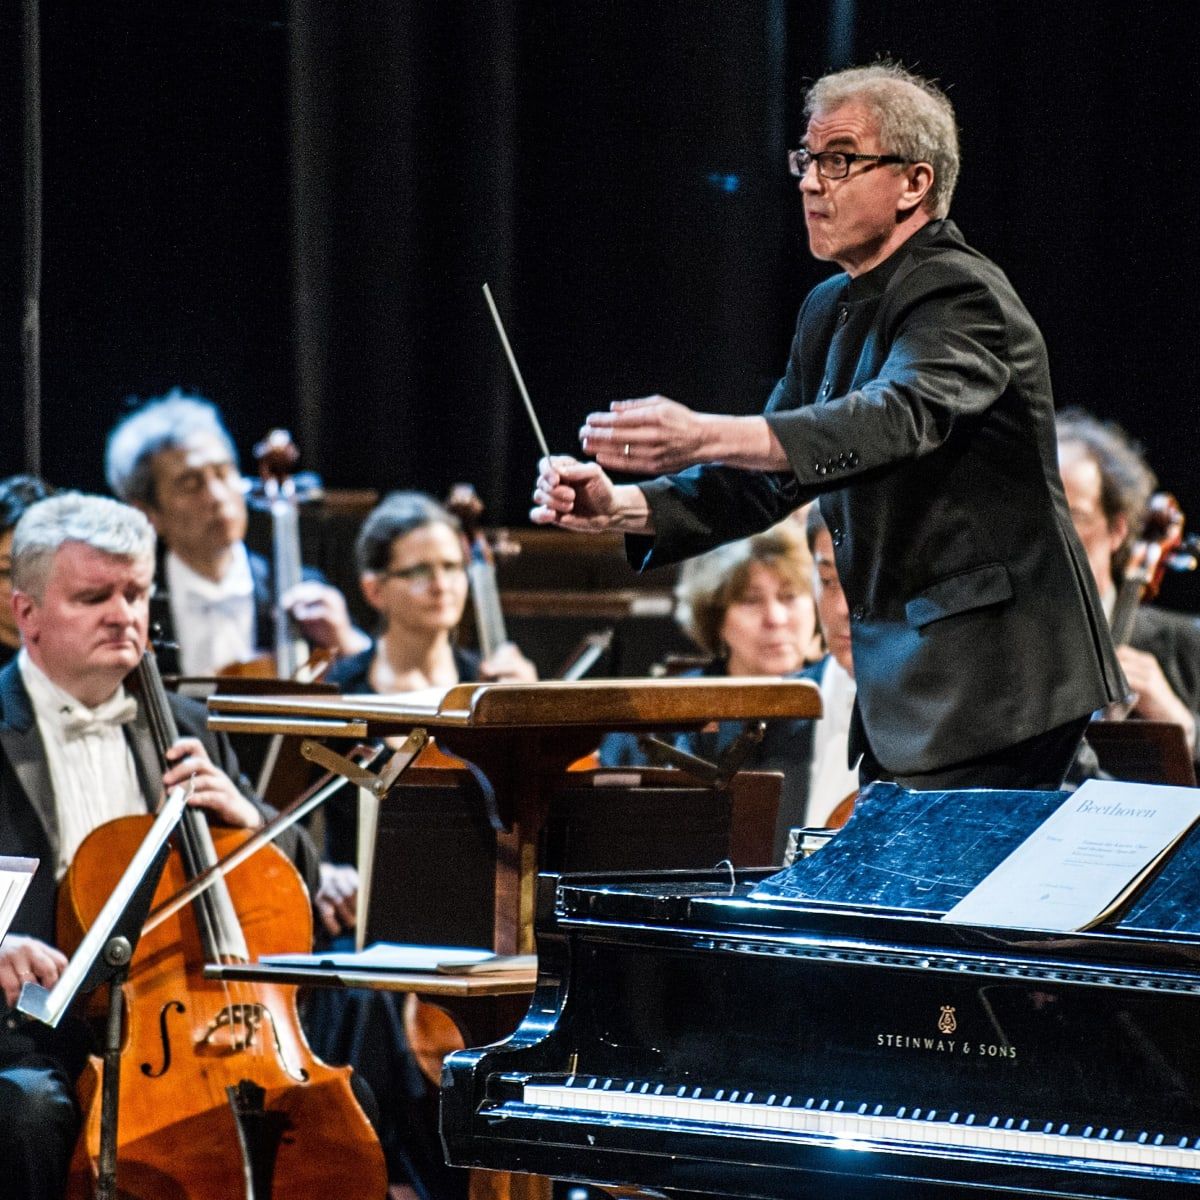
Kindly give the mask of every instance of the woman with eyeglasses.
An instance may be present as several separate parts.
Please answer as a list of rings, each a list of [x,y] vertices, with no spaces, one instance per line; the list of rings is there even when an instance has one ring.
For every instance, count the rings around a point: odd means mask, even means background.
[[[458,519],[430,497],[418,492],[403,491],[390,494],[368,515],[357,538],[356,553],[362,595],[381,618],[381,630],[368,650],[337,662],[325,678],[347,693],[396,693],[477,680],[534,681],[536,668],[512,643],[504,644],[485,661],[454,644],[453,635],[461,620],[469,593],[462,531]]]

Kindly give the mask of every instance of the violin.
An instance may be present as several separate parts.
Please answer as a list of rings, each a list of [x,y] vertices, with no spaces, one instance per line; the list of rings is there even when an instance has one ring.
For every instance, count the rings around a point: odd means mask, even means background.
[[[1151,496],[1142,530],[1134,543],[1118,589],[1111,622],[1111,632],[1116,645],[1129,643],[1138,608],[1156,597],[1167,570],[1195,570],[1200,559],[1200,541],[1193,535],[1184,537],[1184,515],[1175,497],[1169,493],[1160,492]]]
[[[305,951],[311,947],[312,917],[307,892],[293,864],[275,846],[266,846],[186,906],[141,936],[123,988],[126,1018],[119,1074],[121,1095],[117,1156],[121,1195],[140,1200],[200,1200],[320,1195],[353,1178],[358,1196],[382,1198],[387,1190],[386,1166],[377,1137],[351,1090],[349,1068],[333,1068],[313,1056],[300,1028],[292,988],[260,984],[228,984],[203,977],[205,963],[247,962],[264,954]],[[58,943],[69,951],[78,943],[144,836],[152,817],[126,817],[98,827],[81,845],[59,888]],[[251,836],[251,831],[211,828],[202,810],[187,808],[154,900],[160,904]],[[100,1136],[100,1059],[91,1059],[78,1087],[84,1120],[68,1191],[70,1200],[93,1196]],[[148,651],[130,679],[149,720],[161,766],[179,734],[153,657]]]

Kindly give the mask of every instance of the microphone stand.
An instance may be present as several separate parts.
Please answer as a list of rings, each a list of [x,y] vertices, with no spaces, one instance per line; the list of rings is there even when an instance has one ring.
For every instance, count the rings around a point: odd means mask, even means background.
[[[124,1011],[123,985],[127,978],[131,960],[169,852],[167,840],[180,819],[192,790],[190,784],[172,789],[137,852],[53,988],[47,989],[33,981],[24,983],[16,1005],[17,1011],[55,1028],[77,994],[87,993],[107,982],[110,988],[104,1039],[97,1200],[117,1200],[116,1166],[121,1040]]]

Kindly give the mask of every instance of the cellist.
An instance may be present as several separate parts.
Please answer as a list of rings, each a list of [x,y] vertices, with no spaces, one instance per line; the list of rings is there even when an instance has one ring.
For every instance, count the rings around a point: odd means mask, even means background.
[[[255,828],[266,813],[249,791],[226,739],[207,730],[201,705],[176,696],[169,700],[182,736],[169,753],[170,768],[159,774],[150,732],[124,680],[146,650],[154,566],[155,533],[143,514],[108,498],[65,493],[37,503],[19,521],[13,537],[13,611],[24,645],[16,660],[0,671],[0,853],[39,857],[41,864],[0,952],[0,983],[9,1009],[27,979],[52,987],[67,960],[54,944],[55,887],[83,838],[104,821],[155,808],[165,788],[193,779],[193,804],[208,810],[216,822]],[[61,1198],[78,1124],[73,1083],[89,1048],[85,1028],[69,1018],[54,1030],[24,1022],[8,1012],[0,1033],[0,1154],[7,1198]],[[290,830],[281,843],[313,886],[316,880],[315,853],[307,837]]]
[[[272,648],[274,641],[274,593],[270,562],[246,548],[247,508],[235,447],[214,404],[176,389],[128,414],[110,433],[106,450],[105,475],[115,495],[147,514],[164,544],[156,580],[154,621],[179,648],[178,664],[162,658],[162,670],[208,676],[236,661],[249,659]],[[364,649],[370,640],[351,623],[344,596],[310,569],[283,600],[305,639],[313,646],[345,655]]]
[[[1074,407],[1059,414],[1056,420],[1059,464],[1071,515],[1110,621],[1131,548],[1146,518],[1148,501],[1156,485],[1155,476],[1137,447],[1117,424],[1102,421]],[[1116,651],[1130,688],[1138,696],[1132,714],[1145,719],[1180,724],[1195,761],[1200,764],[1197,729],[1200,718],[1200,618],[1154,606],[1137,608],[1128,642]]]

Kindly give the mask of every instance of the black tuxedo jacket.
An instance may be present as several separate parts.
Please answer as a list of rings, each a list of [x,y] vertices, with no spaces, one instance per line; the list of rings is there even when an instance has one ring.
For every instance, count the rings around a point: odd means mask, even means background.
[[[1082,717],[1124,696],[1125,688],[1091,573],[1071,523],[1058,472],[1053,405],[1044,343],[1032,320],[1000,269],[968,246],[950,221],[936,221],[917,232],[882,265],[852,280],[842,273],[814,288],[802,306],[785,376],[776,387],[764,414],[790,460],[790,472],[768,473],[705,465],[644,484],[656,536],[628,539],[630,558],[648,567],[685,558],[767,527],[816,496],[833,539],[839,576],[851,610],[857,694],[854,752],[870,747],[884,769],[902,775],[930,772],[992,753]]]
[[[15,661],[0,671],[0,854],[40,858],[40,865],[13,921],[12,930],[55,945],[56,866],[60,849],[58,822],[47,757],[27,691]],[[83,1064],[77,1053],[86,1042],[77,1026],[66,1020],[55,1032],[11,1016],[0,1029],[0,1060],[33,1049],[62,1058],[72,1071]],[[204,707],[191,699],[170,695],[169,701],[181,735],[198,737],[214,763],[233,778],[245,795],[269,818],[275,813],[253,796],[226,738],[207,729]],[[157,799],[162,790],[162,777],[150,728],[142,715],[125,727],[144,794]],[[276,843],[295,861],[311,892],[318,879],[317,855],[307,834],[293,826]]]

